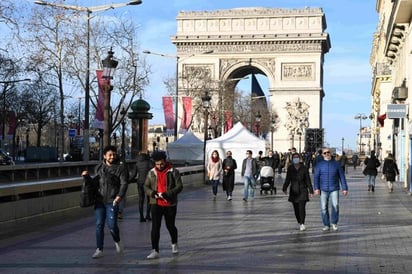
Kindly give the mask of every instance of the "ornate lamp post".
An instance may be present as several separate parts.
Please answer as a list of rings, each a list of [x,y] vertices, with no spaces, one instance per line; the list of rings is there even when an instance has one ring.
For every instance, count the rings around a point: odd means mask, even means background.
[[[114,52],[110,49],[106,58],[102,62],[103,67],[103,71],[102,78],[106,80],[104,88],[105,99],[104,102],[104,122],[103,143],[103,147],[110,145],[111,120],[110,109],[110,101],[111,91],[114,87],[110,84],[110,80],[114,78],[113,77],[114,72],[119,62],[113,59]]]
[[[359,153],[362,154],[362,144],[361,146],[362,140],[362,120],[366,120],[368,118],[364,113],[360,113],[356,115],[355,115],[354,119],[359,119],[360,124],[359,125]]]
[[[121,7],[132,5],[138,5],[142,4],[142,0],[134,0],[123,3],[110,4],[106,5],[102,5],[90,7],[85,7],[72,5],[68,5],[52,3],[41,0],[37,0],[33,3],[40,5],[47,6],[80,12],[85,12],[87,16],[87,35],[86,42],[87,40],[86,49],[86,65],[85,88],[85,98],[84,131],[83,135],[84,139],[84,161],[88,161],[90,152],[89,129],[90,88],[90,31],[91,33],[90,21],[92,17],[91,15],[93,12],[97,12],[104,11]]]
[[[205,119],[204,124],[204,146],[203,150],[204,154],[204,159],[203,164],[204,162],[204,167],[206,167],[206,156],[207,158],[206,151],[206,142],[208,138],[208,120],[209,110],[211,98],[208,93],[207,90],[204,95],[201,97],[204,110],[204,115]],[[206,181],[206,177],[205,175],[204,178],[204,184]],[[206,175],[205,172],[203,173]]]
[[[260,124],[262,116],[261,117],[260,111],[258,111],[255,117],[256,127],[256,136],[259,137],[260,137]]]
[[[299,142],[299,150],[298,150],[300,154],[301,152],[301,141],[302,133],[303,132],[299,131],[297,132],[298,136],[299,140],[298,138]]]
[[[273,142],[274,132],[276,125],[276,123],[275,116],[272,115],[271,124],[271,149],[273,152]]]
[[[125,138],[125,134],[126,118],[126,111],[124,107],[123,107],[120,113],[122,115],[122,119],[121,123],[122,127],[121,136],[121,160],[124,164],[126,160]]]

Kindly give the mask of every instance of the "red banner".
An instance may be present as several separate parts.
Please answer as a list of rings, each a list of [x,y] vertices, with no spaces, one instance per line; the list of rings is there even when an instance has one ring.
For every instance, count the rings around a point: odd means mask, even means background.
[[[173,134],[174,130],[175,122],[175,118],[173,108],[173,101],[171,96],[166,96],[162,97],[163,104],[163,108],[165,117],[166,131],[168,135]]]
[[[192,115],[192,99],[191,97],[183,96],[182,99],[183,110],[180,127],[180,131],[181,133],[185,133],[189,127],[191,121]]]
[[[16,116],[14,111],[9,111],[8,114],[8,122],[9,126],[8,135],[13,136],[14,136],[16,132],[17,124]]]
[[[224,114],[224,122],[225,120],[224,127],[224,133],[225,133],[231,129],[232,129],[233,125],[233,113],[230,111],[225,111]]]
[[[108,80],[103,78],[102,76],[103,72],[103,70],[96,70],[98,85],[98,93],[97,108],[95,116],[95,120],[93,122],[93,127],[95,128],[104,129],[104,99],[105,101],[104,94],[104,87],[107,83]]]

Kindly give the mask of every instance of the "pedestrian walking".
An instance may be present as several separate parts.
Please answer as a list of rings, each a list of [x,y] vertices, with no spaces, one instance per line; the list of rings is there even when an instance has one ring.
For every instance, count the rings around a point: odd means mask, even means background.
[[[162,217],[164,217],[167,229],[171,238],[172,254],[178,254],[178,231],[175,224],[177,209],[178,194],[182,191],[183,187],[181,177],[179,171],[171,166],[173,165],[166,160],[166,153],[162,151],[155,151],[152,156],[155,166],[147,174],[144,186],[145,193],[150,197],[152,220],[151,239],[152,251],[147,257],[147,259],[154,259],[159,258],[159,245]]]
[[[283,186],[283,191],[286,195],[289,186],[289,196],[288,201],[293,204],[294,213],[299,226],[300,231],[305,231],[306,229],[305,223],[306,211],[306,204],[312,196],[314,192],[309,173],[307,166],[304,165],[302,159],[298,153],[294,153],[292,156],[292,165],[288,167],[285,180]]]
[[[396,175],[397,177],[399,174],[399,170],[397,165],[394,159],[393,160],[393,156],[390,152],[387,157],[387,158],[384,159],[383,167],[382,171],[387,182],[387,185],[390,193],[394,192],[393,191],[393,184],[396,179]]]
[[[151,209],[149,196],[147,196],[144,190],[144,183],[148,172],[153,166],[152,162],[148,153],[139,153],[137,160],[137,166],[139,175],[137,179],[138,201],[139,212],[140,218],[140,222],[151,221]],[[145,209],[146,205],[146,216],[144,215]]]
[[[222,171],[222,162],[219,156],[218,150],[214,150],[207,164],[207,174],[208,178],[210,181],[212,186],[213,200],[216,200],[216,198],[218,190],[218,186],[219,184]]]
[[[250,191],[250,199],[253,200],[254,198],[254,192],[256,184],[255,175],[258,171],[259,168],[256,159],[252,157],[252,151],[247,149],[246,154],[246,158],[243,160],[241,174],[244,180],[244,190],[243,199],[246,203],[248,201],[249,193]]]
[[[125,198],[128,186],[127,173],[123,165],[116,164],[117,150],[115,146],[108,146],[103,149],[103,161],[96,167],[95,172],[96,176],[92,178],[87,171],[83,171],[81,175],[87,180],[95,184],[96,188],[95,216],[96,222],[96,242],[97,248],[91,258],[98,258],[103,257],[104,237],[104,227],[106,222],[115,244],[116,252],[121,254],[123,251],[123,243],[121,242],[118,224],[119,203]]]
[[[232,200],[232,195],[234,187],[235,175],[235,170],[237,169],[237,165],[236,160],[232,158],[232,154],[231,150],[226,152],[226,157],[223,161],[223,180],[222,187],[223,185],[223,190],[226,191],[227,198],[228,202]]]
[[[347,161],[347,157],[345,153],[345,152],[342,151],[342,155],[340,157],[339,162],[340,160],[340,165],[343,171],[345,172],[346,168]]]
[[[352,157],[352,162],[354,170],[356,170],[356,168],[358,164],[359,158],[357,154],[353,154]]]
[[[367,178],[368,187],[368,191],[370,191],[374,192],[375,190],[375,184],[377,173],[377,169],[380,165],[380,161],[376,158],[375,151],[372,150],[370,153],[370,157],[367,157],[364,161],[364,163],[365,167],[363,172],[364,174]]]
[[[331,226],[334,231],[338,231],[339,211],[339,191],[342,187],[342,192],[345,197],[348,193],[348,188],[345,175],[340,166],[340,163],[332,159],[330,150],[327,148],[322,148],[322,154],[324,161],[317,162],[314,175],[314,192],[316,195],[320,195],[320,199],[321,213],[323,225],[323,231],[329,231]],[[329,215],[329,201],[331,204],[331,215]]]

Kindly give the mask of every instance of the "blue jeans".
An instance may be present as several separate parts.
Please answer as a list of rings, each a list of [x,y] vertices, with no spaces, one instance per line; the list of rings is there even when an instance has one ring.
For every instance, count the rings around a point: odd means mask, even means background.
[[[329,192],[325,191],[321,191],[321,193],[320,200],[322,221],[324,226],[330,226],[330,224],[337,224],[339,219],[339,191],[337,190],[335,191]],[[329,217],[329,200],[331,203],[331,214]]]
[[[244,198],[247,199],[249,195],[249,186],[250,188],[250,197],[252,198],[254,197],[254,193],[256,182],[256,181],[253,175],[251,176],[244,176]]]
[[[97,203],[95,207],[96,231],[96,242],[97,248],[103,250],[104,240],[104,226],[106,222],[113,239],[116,243],[120,241],[119,230],[117,222],[119,207],[118,205],[115,206],[111,203],[102,204],[104,203]]]
[[[212,191],[214,195],[216,195],[218,190],[219,180],[211,180],[212,187]]]
[[[371,175],[367,175],[368,186],[371,186],[375,187],[375,182],[376,176]]]

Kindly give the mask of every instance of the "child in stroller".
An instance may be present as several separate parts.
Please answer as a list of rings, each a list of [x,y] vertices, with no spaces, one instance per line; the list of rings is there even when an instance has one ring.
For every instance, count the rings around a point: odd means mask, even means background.
[[[270,194],[276,194],[276,188],[274,185],[274,172],[271,166],[263,166],[260,171],[260,180],[261,188],[260,193],[262,196],[263,190],[266,194],[269,190],[270,192]]]

